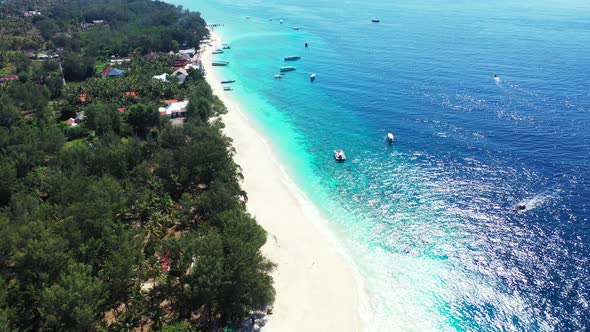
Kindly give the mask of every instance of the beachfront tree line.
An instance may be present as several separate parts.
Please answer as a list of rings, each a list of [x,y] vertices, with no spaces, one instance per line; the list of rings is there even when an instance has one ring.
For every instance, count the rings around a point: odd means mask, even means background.
[[[128,72],[121,78],[98,77],[95,70],[76,77],[80,82],[63,87],[57,63],[53,61],[32,62],[16,51],[3,59],[2,70],[19,74],[19,79],[0,87],[0,331],[25,330],[88,331],[129,331],[136,329],[179,331],[192,326],[202,330],[215,330],[229,324],[238,324],[250,313],[272,302],[275,296],[270,273],[274,265],[261,255],[260,249],[266,240],[266,233],[245,210],[246,193],[240,188],[241,171],[234,162],[230,140],[221,133],[223,125],[216,117],[226,110],[197,71],[191,71],[183,84],[153,80],[151,76],[170,71],[174,58],[165,54],[143,57],[146,43],[141,50],[134,50],[135,59],[123,66]],[[62,33],[79,39],[69,51],[85,67],[92,66],[81,59],[95,59],[118,48],[121,36],[127,36],[133,24],[156,22],[161,29],[147,29],[145,35],[156,40],[177,23],[183,27],[183,35],[173,37],[178,43],[192,42],[205,36],[204,23],[197,14],[186,12],[173,6],[147,0],[26,2],[5,0],[1,13],[35,9],[18,7],[46,5],[44,17],[53,21],[50,33],[41,32],[42,47]],[[160,101],[167,98],[189,99],[188,118],[183,125],[174,125],[157,111]],[[97,47],[79,29],[80,18],[107,20],[114,39],[103,39]],[[10,17],[13,21],[23,20],[22,26],[39,24],[34,19]],[[85,114],[77,126],[70,126],[64,120]],[[169,51],[171,46],[160,45],[149,50]],[[19,40],[17,33],[7,36],[6,40]]]

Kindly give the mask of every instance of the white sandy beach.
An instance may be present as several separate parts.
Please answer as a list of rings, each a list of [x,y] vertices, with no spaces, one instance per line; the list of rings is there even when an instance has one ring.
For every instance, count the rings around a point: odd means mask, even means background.
[[[304,208],[305,202],[293,183],[279,165],[264,137],[254,129],[246,114],[231,96],[232,91],[223,91],[217,69],[211,65],[212,50],[220,47],[221,43],[220,36],[212,31],[213,46],[205,49],[202,59],[206,72],[206,78],[215,93],[222,99],[230,112],[222,117],[226,126],[225,133],[234,140],[233,144],[236,150],[235,160],[242,168],[245,179],[242,184],[248,195],[248,210],[268,233],[268,242],[263,248],[264,254],[278,265],[273,274],[277,293],[273,314],[269,316],[264,331],[361,331],[363,327],[359,312],[360,287],[353,266],[338,250],[338,246],[318,224],[318,220]]]

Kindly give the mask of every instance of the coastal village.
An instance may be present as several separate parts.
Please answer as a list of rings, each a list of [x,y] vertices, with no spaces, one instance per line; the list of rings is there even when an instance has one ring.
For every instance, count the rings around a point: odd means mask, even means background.
[[[144,55],[121,56],[115,55],[110,56],[107,63],[101,67],[97,65],[96,76],[106,78],[125,78],[128,73],[127,67],[133,61],[142,57],[150,59],[165,57],[172,60],[169,70],[160,74],[151,76],[153,80],[158,80],[165,83],[177,83],[181,86],[189,75],[189,71],[195,70],[204,75],[205,71],[201,59],[202,49],[193,47],[166,52],[154,52]],[[182,123],[186,116],[188,103],[187,99],[178,100],[173,98],[160,100],[158,110],[161,116],[171,119],[176,124]],[[64,51],[63,46],[43,51],[27,50],[23,53],[32,61],[39,62],[50,61],[59,63],[64,87],[68,86],[61,64],[60,56]],[[104,29],[109,27],[108,19],[104,18],[79,23],[79,26],[84,29]],[[80,87],[78,94],[80,105],[86,105],[94,100],[92,94]],[[85,118],[84,111],[79,111],[73,116],[64,121],[71,126],[78,126]],[[22,12],[22,18],[38,18],[43,16],[42,12],[35,10],[29,10]],[[10,82],[19,80],[19,76],[14,74],[0,76],[0,86]],[[136,90],[131,89],[124,92],[124,96],[139,101],[141,97]],[[128,108],[120,104],[116,109],[121,113],[125,113]],[[207,39],[203,39],[199,47],[206,46],[211,42]],[[212,24],[210,28],[221,26],[221,24]]]
[[[193,48],[182,49],[177,52],[172,51],[163,54],[153,53],[144,56],[148,58],[157,58],[161,56],[170,56],[173,60],[173,64],[170,69],[170,72],[165,72],[161,74],[152,76],[152,80],[157,80],[166,83],[177,83],[182,85],[189,75],[189,70],[195,70],[204,75],[204,68],[200,59],[200,52]],[[165,99],[160,101],[159,114],[170,119],[175,123],[180,124],[186,117],[188,100]],[[125,77],[126,72],[125,65],[135,60],[134,56],[122,57],[112,56],[109,60],[109,64],[100,72],[103,78]],[[75,118],[69,118],[67,121],[72,127],[84,120],[84,114],[81,110]],[[80,102],[84,104],[92,101],[92,95],[84,91],[80,91]],[[140,98],[137,91],[124,91],[124,96],[136,99]],[[120,113],[126,113],[126,107],[116,107]]]
[[[125,67],[137,58],[145,57],[151,59],[162,57],[170,57],[173,62],[168,72],[152,76],[152,79],[167,83],[177,82],[181,86],[189,75],[189,70],[196,70],[204,76],[205,72],[201,59],[202,49],[211,43],[208,39],[201,40],[200,48],[193,47],[165,53],[154,52],[144,55],[122,57],[115,55],[111,55],[106,66],[97,68],[98,76],[105,78],[124,78],[127,71]],[[159,114],[173,120],[177,124],[186,118],[188,100],[164,99],[160,101]],[[64,88],[68,84],[64,76],[61,66],[60,54],[65,50],[61,47],[54,50],[49,50],[44,53],[30,50],[24,52],[27,58],[37,62],[48,61],[59,61]],[[103,28],[108,26],[108,21],[103,19],[80,23],[80,27],[86,29],[94,27]],[[65,120],[71,126],[78,126],[85,118],[84,112],[80,111],[72,118]],[[80,105],[85,105],[93,101],[93,96],[80,88],[79,97]],[[19,80],[19,75],[10,74],[0,77],[0,85]],[[42,16],[41,12],[33,10],[23,11],[22,16],[26,18]],[[124,91],[124,96],[138,100],[140,97],[137,91]],[[126,107],[116,107],[120,113],[126,113]],[[212,24],[211,27],[218,27],[222,24]]]

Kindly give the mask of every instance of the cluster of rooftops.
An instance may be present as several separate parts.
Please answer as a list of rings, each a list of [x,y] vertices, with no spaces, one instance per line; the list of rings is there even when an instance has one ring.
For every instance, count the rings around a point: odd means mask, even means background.
[[[182,85],[188,76],[188,69],[192,68],[197,69],[202,71],[202,65],[195,49],[191,49],[181,50],[177,53],[171,52],[170,55],[176,55],[177,59],[174,63],[174,69],[172,73],[165,73],[153,76],[153,79],[164,81],[170,81],[172,76]],[[158,108],[160,115],[173,119],[177,119],[185,118],[188,104],[188,100],[167,99],[160,102],[165,106]],[[102,72],[102,77],[116,77],[125,75],[125,69],[117,68],[116,65],[131,61],[134,57],[112,57],[109,64]],[[85,116],[83,111],[77,113],[76,118],[71,118],[66,121],[71,126],[76,126],[83,121]],[[80,93],[80,102],[85,103],[92,101],[92,97],[85,93]],[[137,92],[133,91],[128,91],[123,94],[128,97],[137,98]],[[126,113],[126,108],[120,106],[117,111],[121,113]],[[10,75],[16,77],[6,77],[6,80],[18,79],[17,75]],[[2,84],[4,78],[3,76],[0,80],[0,84]],[[146,56],[156,56],[156,54],[149,54]]]

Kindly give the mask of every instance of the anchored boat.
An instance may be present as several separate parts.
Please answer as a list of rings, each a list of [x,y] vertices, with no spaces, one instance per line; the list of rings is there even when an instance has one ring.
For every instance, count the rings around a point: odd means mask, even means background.
[[[223,44],[222,49],[231,49],[230,45],[228,44]]]
[[[225,52],[221,49],[217,49],[213,51],[212,54],[221,54]]]
[[[213,61],[212,64],[214,66],[227,66],[229,63],[229,61]]]
[[[514,205],[513,211],[523,211],[527,209],[525,208],[527,208],[525,204],[520,203],[515,206]]]
[[[235,80],[224,80],[220,82],[223,84],[234,83],[237,81]]]
[[[284,61],[293,61],[301,59],[301,56],[297,56],[296,55],[292,56],[286,56],[284,57]]]
[[[275,79],[279,79],[284,77],[286,75],[282,73],[278,73],[280,74],[275,74],[274,77]]]
[[[381,21],[378,19],[372,19],[371,22],[375,23],[379,23]]]
[[[346,156],[343,150],[339,149],[334,151],[334,157],[337,162],[344,162],[346,160]]]
[[[224,91],[231,91],[234,89],[232,87],[226,86],[224,87]]]
[[[387,139],[389,143],[389,144],[393,144],[394,142],[394,136],[391,132],[387,134]]]
[[[296,68],[292,66],[285,66],[280,68],[280,72],[287,72],[296,70]]]
[[[313,82],[316,78],[316,74],[314,73],[310,75],[310,81],[312,81]]]

